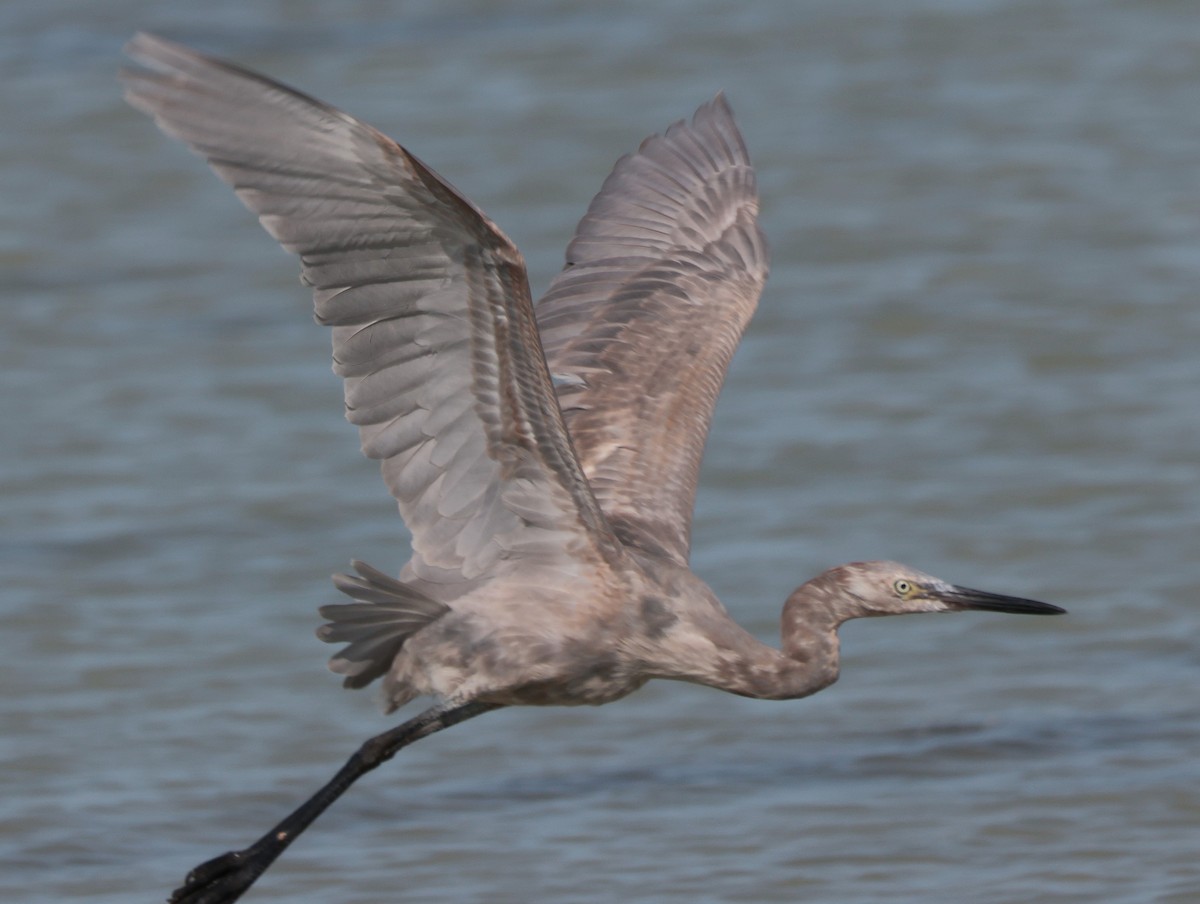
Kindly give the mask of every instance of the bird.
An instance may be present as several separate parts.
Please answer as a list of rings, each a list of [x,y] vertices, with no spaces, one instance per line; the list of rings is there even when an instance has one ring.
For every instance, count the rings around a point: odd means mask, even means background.
[[[321,640],[344,645],[329,662],[350,689],[380,681],[389,713],[419,696],[435,702],[416,716],[364,743],[328,783],[257,842],[196,866],[170,900],[181,904],[236,901],[301,832],[358,779],[416,740],[492,710],[516,705],[601,705],[625,697],[654,678],[686,681],[753,698],[790,701],[823,690],[839,677],[839,625],[852,618],[972,610],[1041,615],[1062,613],[1060,606],[958,586],[893,561],[863,561],[837,566],[800,585],[783,603],[780,649],[764,643],[740,626],[689,566],[692,511],[703,449],[724,373],[757,304],[768,272],[768,246],[759,227],[755,171],[723,93],[620,159],[589,206],[566,250],[565,266],[535,306],[522,256],[512,241],[476,206],[408,150],[360,120],[262,75],[147,33],[137,33],[124,49],[136,66],[122,71],[126,100],[203,158],[285,249],[299,256],[318,322],[332,329],[333,369],[344,381],[346,417],[358,427],[363,453],[375,460],[411,534],[411,557],[396,578],[358,560],[333,582],[352,602],[322,607]]]

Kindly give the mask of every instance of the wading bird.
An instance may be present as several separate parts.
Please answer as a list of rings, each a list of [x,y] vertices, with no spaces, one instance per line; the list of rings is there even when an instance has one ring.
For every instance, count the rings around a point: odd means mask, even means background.
[[[964,610],[1043,614],[1063,612],[1056,606],[959,587],[894,562],[860,562],[833,568],[794,590],[782,608],[782,650],[765,645],[736,624],[688,565],[692,508],[703,446],[723,376],[767,277],[767,247],[758,227],[755,174],[726,101],[720,95],[619,161],[591,204],[567,249],[565,267],[535,308],[518,249],[484,214],[408,151],[363,122],[271,80],[158,38],[139,33],[126,48],[141,68],[123,73],[128,100],[206,160],[285,249],[299,255],[319,322],[332,328],[334,370],[344,378],[347,418],[359,427],[364,454],[381,461],[382,475],[412,535],[412,557],[396,579],[360,562],[334,583],[356,602],[322,608],[321,640],[345,644],[330,665],[354,689],[380,678],[389,712],[420,695],[435,698],[432,708],[365,743],[327,785],[253,845],[199,865],[171,900],[191,904],[234,901],[355,780],[419,738],[496,708],[513,705],[596,705],[623,698],[654,677],[694,682],[748,697],[783,700],[804,697],[830,685],[838,677],[838,626],[850,618]]]

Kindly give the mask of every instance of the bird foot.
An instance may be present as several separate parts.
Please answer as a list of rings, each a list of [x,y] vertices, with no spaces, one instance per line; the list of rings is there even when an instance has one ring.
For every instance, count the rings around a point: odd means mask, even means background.
[[[199,865],[189,872],[183,885],[174,890],[167,904],[231,904],[239,899],[261,874],[270,860],[264,864],[253,846],[244,850],[228,852]]]

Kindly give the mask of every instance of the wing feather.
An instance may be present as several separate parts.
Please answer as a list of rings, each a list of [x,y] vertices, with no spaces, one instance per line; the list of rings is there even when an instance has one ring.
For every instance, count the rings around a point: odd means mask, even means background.
[[[142,69],[123,73],[128,100],[204,158],[286,249],[301,256],[303,281],[313,287],[316,320],[332,328],[334,369],[345,381],[346,417],[359,428],[364,453],[381,461],[382,475],[413,535],[413,557],[405,574],[429,585],[475,582],[522,555],[562,556],[588,549],[601,558],[619,555],[619,544],[611,533],[572,450],[542,354],[521,254],[490,220],[404,148],[350,116],[261,76],[142,33],[126,49]]]

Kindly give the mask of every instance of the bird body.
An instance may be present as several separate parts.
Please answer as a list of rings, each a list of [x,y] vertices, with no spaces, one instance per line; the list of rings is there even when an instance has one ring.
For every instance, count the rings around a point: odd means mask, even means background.
[[[687,568],[631,550],[625,553],[620,571],[602,564],[569,572],[559,569],[523,569],[516,579],[490,582],[452,601],[445,613],[405,640],[384,680],[384,696],[390,710],[421,694],[452,702],[473,699],[509,705],[600,705],[628,695],[652,678],[671,678],[720,687],[737,662],[777,658],[782,654],[757,640],[733,620],[709,588]]]
[[[706,685],[743,696],[777,700],[804,697],[832,684],[839,675],[837,628],[850,618],[972,609],[1049,614],[1055,611],[1046,604],[960,588],[892,561],[851,563],[831,569],[797,588],[786,600],[781,620],[782,650],[761,642],[735,622],[710,588],[686,567],[634,550],[626,550],[619,570],[600,565],[590,570],[524,569],[516,579],[490,582],[457,599],[403,642],[384,680],[384,696],[390,711],[422,694],[455,703],[471,700],[507,705],[599,705],[622,698],[656,677]],[[322,608],[336,617],[353,605]],[[336,622],[321,629],[327,637],[338,632]],[[374,570],[357,563],[366,575]]]
[[[232,902],[351,782],[418,738],[499,706],[603,704],[624,697],[654,678],[690,681],[748,697],[791,700],[827,687],[838,677],[838,627],[849,618],[969,609],[1051,615],[1057,606],[961,588],[894,562],[860,562],[834,568],[795,589],[783,606],[780,650],[763,643],[739,626],[689,566],[692,510],[704,443],[726,369],[757,303],[768,269],[753,169],[728,105],[720,95],[617,162],[568,244],[565,266],[535,308],[520,252],[490,219],[408,150],[356,119],[267,78],[143,33],[126,47],[141,69],[124,73],[127,99],[205,159],[285,249],[299,255],[318,321],[332,329],[334,371],[344,379],[346,416],[358,429],[364,454],[380,461],[382,476],[412,534],[412,557],[395,578],[360,562],[334,583],[355,601],[322,608],[321,640],[345,644],[329,663],[351,688],[380,679],[389,711],[421,695],[435,698],[433,708],[364,744],[332,781],[253,846],[198,866],[173,901]]]

